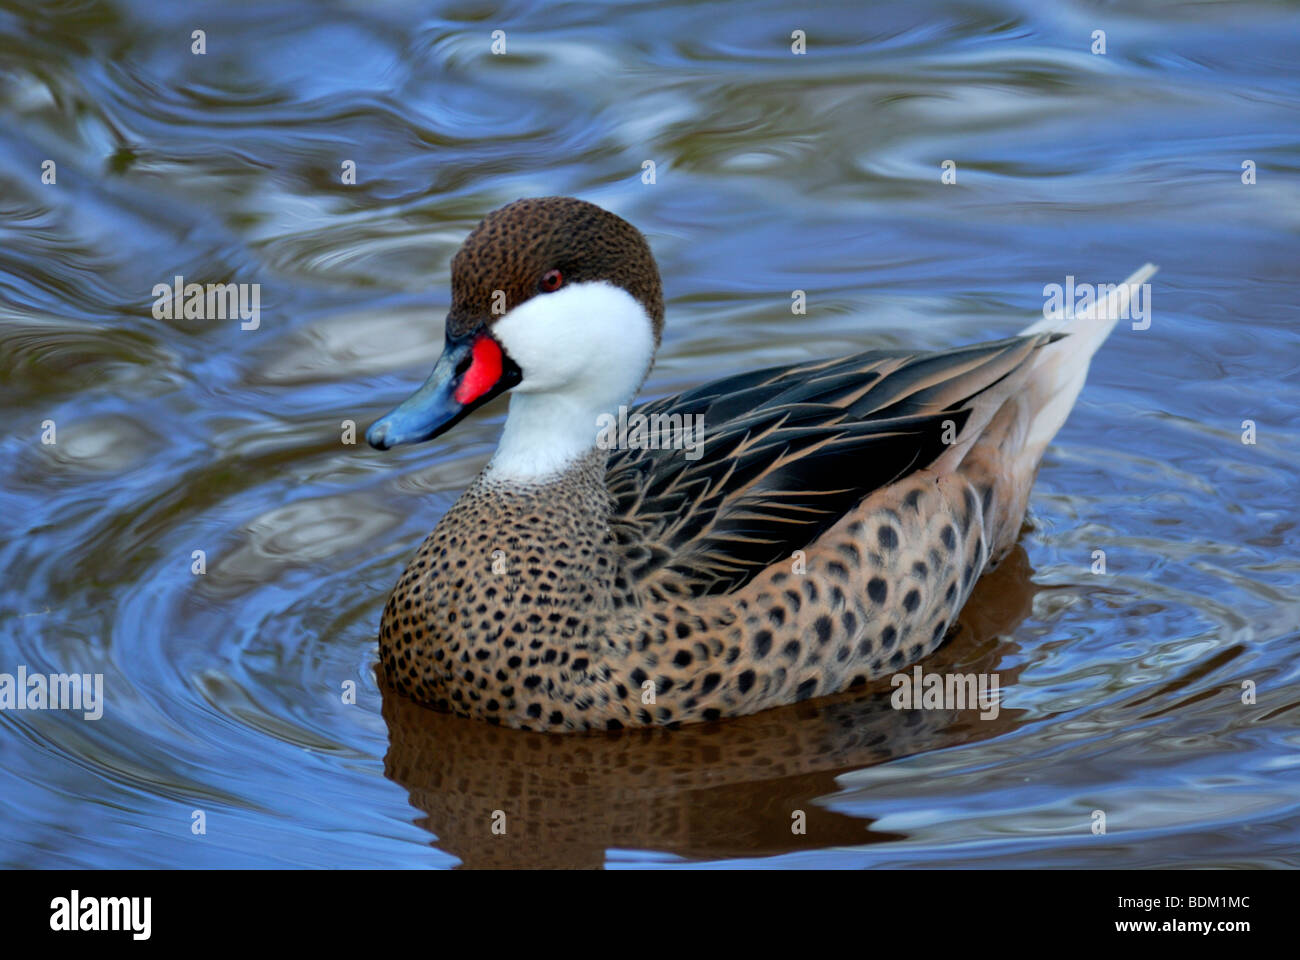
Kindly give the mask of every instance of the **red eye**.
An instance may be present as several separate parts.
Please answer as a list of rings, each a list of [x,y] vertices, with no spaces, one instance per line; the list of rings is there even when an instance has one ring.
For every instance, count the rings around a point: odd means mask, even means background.
[[[553,292],[561,287],[563,282],[563,278],[561,272],[556,269],[551,269],[544,274],[539,283],[539,288],[541,292]]]

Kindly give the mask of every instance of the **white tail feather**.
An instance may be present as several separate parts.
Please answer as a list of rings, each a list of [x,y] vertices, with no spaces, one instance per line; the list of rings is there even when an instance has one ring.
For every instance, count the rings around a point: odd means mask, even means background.
[[[1127,316],[1133,292],[1156,272],[1157,266],[1147,263],[1102,299],[1073,314],[1057,312],[1027,327],[1021,334],[1058,331],[1069,335],[1039,350],[1025,388],[1027,407],[1032,413],[1032,421],[1019,455],[1022,463],[1029,469],[1034,469],[1050,441],[1064,424],[1085,382],[1091,358],[1105,340],[1121,315]]]

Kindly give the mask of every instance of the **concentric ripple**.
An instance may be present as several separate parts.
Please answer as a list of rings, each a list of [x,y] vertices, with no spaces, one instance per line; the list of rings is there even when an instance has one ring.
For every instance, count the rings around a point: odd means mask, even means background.
[[[1293,10],[1281,2],[1120,12],[1082,4],[841,4],[802,9],[762,2],[729,19],[700,4],[471,7],[290,3],[275,5],[91,0],[3,6],[0,27],[0,672],[102,674],[103,712],[0,710],[0,866],[685,866],[690,865],[1123,867],[1300,866],[1300,563],[1296,533],[1299,198]],[[666,394],[731,372],[878,346],[935,347],[1013,334],[1041,311],[1046,283],[1119,281],[1147,259],[1159,263],[1148,329],[1122,322],[1095,361],[1079,406],[1043,462],[1022,547],[975,591],[956,636],[926,666],[1001,677],[999,712],[892,710],[888,686],[706,727],[574,739],[526,735],[441,716],[380,692],[371,673],[380,609],[415,546],[488,457],[505,407],[498,401],[431,446],[378,454],[360,440],[368,424],[423,379],[440,346],[451,254],[483,212],[518,196],[573,193],[603,204],[645,229],[666,280],[669,327],[647,392]],[[152,289],[174,279],[260,284],[261,322],[154,318]],[[508,843],[488,831],[494,809],[512,817]],[[192,55],[187,37],[201,25],[209,52]],[[1107,54],[1089,52],[1096,28],[1108,31]]]

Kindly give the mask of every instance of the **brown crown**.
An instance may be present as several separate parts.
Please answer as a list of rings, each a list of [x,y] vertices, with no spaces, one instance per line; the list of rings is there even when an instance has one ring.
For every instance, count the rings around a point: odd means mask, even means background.
[[[540,293],[538,285],[543,275],[554,268],[561,272],[564,284],[605,280],[625,289],[643,305],[652,320],[656,347],[661,339],[664,309],[659,271],[647,242],[634,226],[596,205],[568,197],[547,197],[517,200],[488,214],[467,238],[452,260],[452,305],[448,317],[448,331],[458,337],[500,318],[492,312],[494,290],[504,290],[506,312]]]

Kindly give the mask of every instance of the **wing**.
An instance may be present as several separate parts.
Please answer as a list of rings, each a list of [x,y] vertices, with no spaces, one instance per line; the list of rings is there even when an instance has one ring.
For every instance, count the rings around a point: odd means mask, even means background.
[[[703,416],[703,439],[698,452],[680,449],[616,449],[608,460],[607,484],[614,501],[611,525],[623,550],[627,575],[637,582],[656,580],[668,589],[696,596],[733,591],[771,564],[789,559],[793,551],[808,545],[871,492],[930,465],[955,446],[969,446],[1013,385],[1013,375],[1040,346],[1060,337],[1046,332],[939,352],[873,351],[848,357],[755,371],[710,383],[688,392],[640,405],[628,414],[629,425],[638,413],[667,431],[670,417]]]

